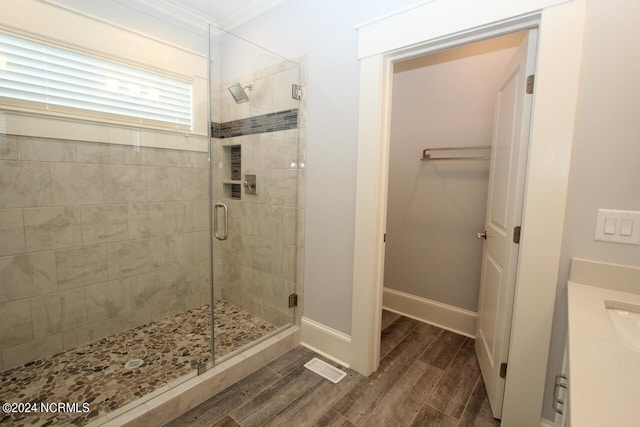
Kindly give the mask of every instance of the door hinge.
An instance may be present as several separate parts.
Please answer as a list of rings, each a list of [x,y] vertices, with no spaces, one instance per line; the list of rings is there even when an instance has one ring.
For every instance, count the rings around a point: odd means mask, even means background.
[[[383,242],[386,242],[386,232],[383,237]]]
[[[206,372],[207,368],[206,367],[206,363],[200,363],[197,367],[197,375],[201,375]]]
[[[526,85],[526,94],[531,94],[533,93],[534,85],[534,74],[527,76]]]
[[[292,99],[298,100],[302,100],[301,99],[302,94],[301,85],[296,84],[292,84]]]
[[[519,244],[520,242],[521,230],[521,226],[515,226],[513,232],[513,243]]]
[[[297,307],[298,305],[298,295],[295,293],[291,294],[290,294],[288,298],[288,307],[290,308]]]
[[[501,363],[500,368],[500,374],[499,372],[500,378],[506,378],[507,368],[507,363]]]

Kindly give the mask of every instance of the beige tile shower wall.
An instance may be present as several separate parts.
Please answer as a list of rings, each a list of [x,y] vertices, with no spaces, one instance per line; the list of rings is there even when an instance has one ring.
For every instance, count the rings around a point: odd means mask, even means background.
[[[218,105],[220,109],[214,109],[213,117],[220,122],[227,122],[275,112],[299,108],[301,103],[291,97],[291,84],[301,84],[298,64],[289,61],[285,61],[279,64],[221,84],[218,92],[213,94],[213,105]],[[249,97],[249,101],[237,104],[227,89],[229,85],[237,82],[244,86],[250,85],[251,89],[245,89]]]
[[[0,354],[0,371],[176,313],[207,303],[209,299],[209,256],[208,157],[206,153],[59,140],[0,135]]]
[[[288,308],[288,296],[302,286],[300,271],[304,247],[304,170],[299,167],[300,162],[304,162],[304,147],[298,147],[298,129],[214,140],[215,151],[219,153],[224,146],[242,145],[242,174],[256,174],[258,195],[248,195],[243,192],[241,200],[221,199],[229,207],[229,239],[217,243],[220,255],[216,279],[216,288],[221,292],[218,296],[278,326],[293,323],[293,310]],[[225,171],[219,167],[214,173],[214,186],[220,187]],[[218,199],[222,191],[219,187],[216,192]]]
[[[224,299],[278,326],[294,322],[294,310],[287,307],[288,295],[295,292],[299,295],[299,305],[295,312],[295,322],[299,325],[302,309],[304,250],[304,227],[306,144],[306,102],[291,99],[291,83],[306,85],[306,56],[297,63],[286,61],[222,83],[212,91],[212,120],[220,123],[291,109],[299,109],[299,129],[212,140],[213,201],[222,201],[229,206],[229,239],[224,241],[214,240],[214,297]],[[242,145],[242,174],[257,174],[258,195],[242,195],[242,200],[231,200],[223,197],[222,179],[228,179],[222,165],[222,146]],[[226,87],[236,82],[253,87],[247,91],[250,101],[236,104]]]

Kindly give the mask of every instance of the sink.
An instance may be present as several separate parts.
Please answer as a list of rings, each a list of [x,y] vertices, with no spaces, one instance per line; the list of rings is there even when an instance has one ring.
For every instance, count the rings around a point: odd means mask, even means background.
[[[625,345],[640,353],[640,305],[633,304],[620,301],[610,300],[605,300],[604,302],[609,319],[618,337]]]

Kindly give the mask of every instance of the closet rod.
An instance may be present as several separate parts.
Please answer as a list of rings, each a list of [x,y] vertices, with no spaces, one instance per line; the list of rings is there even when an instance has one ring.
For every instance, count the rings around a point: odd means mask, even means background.
[[[432,152],[439,151],[470,151],[487,150],[491,150],[491,146],[468,146],[466,147],[447,147],[427,148],[423,150],[421,161],[448,160],[490,160],[490,156],[487,155],[483,156],[462,156],[440,157],[431,157]]]

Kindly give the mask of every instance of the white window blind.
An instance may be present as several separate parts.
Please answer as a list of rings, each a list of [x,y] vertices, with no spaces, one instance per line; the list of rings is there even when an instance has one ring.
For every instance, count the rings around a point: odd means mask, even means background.
[[[0,103],[21,109],[32,110],[111,121],[191,131],[193,126],[192,97],[193,83],[100,59],[80,53],[0,33]]]

